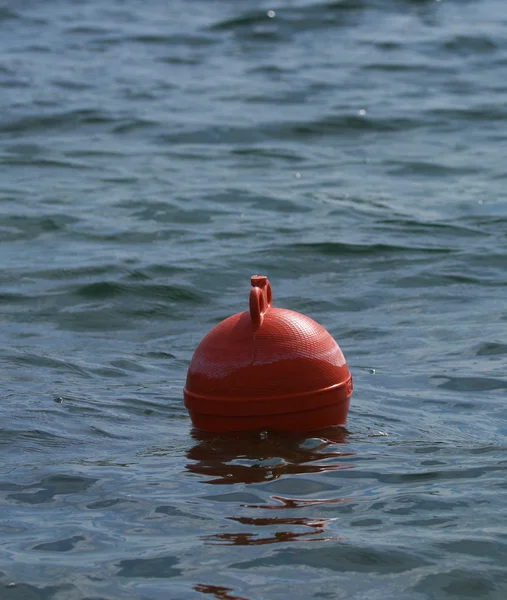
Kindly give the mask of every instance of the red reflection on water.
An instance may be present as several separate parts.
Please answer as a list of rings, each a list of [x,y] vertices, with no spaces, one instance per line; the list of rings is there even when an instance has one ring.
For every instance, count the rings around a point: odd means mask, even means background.
[[[250,545],[263,545],[283,542],[306,541],[338,541],[344,539],[340,537],[336,537],[322,536],[328,524],[337,518],[316,518],[316,519],[300,517],[284,518],[261,518],[239,517],[229,517],[230,520],[243,524],[258,526],[262,527],[269,526],[277,526],[292,525],[305,527],[310,529],[310,531],[297,532],[291,531],[278,531],[266,537],[261,537],[256,533],[227,533],[215,534],[201,537],[203,540],[231,545],[245,546]],[[319,534],[320,537],[311,537]]]
[[[337,444],[346,444],[347,431],[334,429],[324,435],[306,437],[283,434],[250,434],[219,436],[193,432],[197,443],[188,451],[187,456],[191,461],[186,466],[188,471],[209,477],[203,483],[219,485],[227,485],[241,483],[251,484],[275,480],[283,476],[326,472],[354,468],[343,459],[356,455],[354,452],[343,452],[338,449]],[[246,546],[303,541],[340,541],[344,538],[326,536],[326,529],[336,518],[298,516],[284,517],[244,517],[234,516],[227,519],[239,524],[259,528],[271,527],[272,531],[260,534],[255,531],[225,532],[202,536],[205,543]],[[243,504],[241,508],[270,509],[292,509],[349,502],[349,498],[308,499],[288,498],[281,496],[271,496],[273,504]]]
[[[229,593],[235,591],[230,588],[220,586],[200,584],[194,585],[194,590],[201,593],[213,595],[217,600],[249,600],[248,598],[236,596]]]
[[[337,451],[333,444],[346,444],[347,431],[340,429],[334,429],[311,439],[311,443],[307,444],[308,439],[304,437],[284,434],[243,434],[239,436],[219,436],[193,431],[193,437],[199,442],[187,452],[187,457],[193,461],[185,466],[188,471],[212,477],[204,483],[213,484],[257,483],[275,480],[284,475],[319,473],[351,468],[351,465],[330,460],[353,456],[355,453]]]

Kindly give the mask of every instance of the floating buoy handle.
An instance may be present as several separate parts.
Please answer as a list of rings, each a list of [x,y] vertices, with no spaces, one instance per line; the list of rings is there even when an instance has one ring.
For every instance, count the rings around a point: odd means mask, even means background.
[[[264,316],[269,308],[272,306],[272,291],[270,283],[266,276],[255,275],[251,277],[251,281],[252,289],[250,293],[250,298],[249,302],[250,308],[250,313],[253,326],[257,329],[262,324]]]

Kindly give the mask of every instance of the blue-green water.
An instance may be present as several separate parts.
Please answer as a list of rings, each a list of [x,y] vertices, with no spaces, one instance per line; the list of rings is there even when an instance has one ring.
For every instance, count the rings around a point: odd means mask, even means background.
[[[0,7],[0,363],[1,367],[0,598],[23,600],[196,599],[241,600],[506,598],[507,541],[507,6],[503,0],[410,0],[264,1],[6,0]],[[206,438],[193,432],[181,397],[187,366],[199,341],[216,322],[247,307],[250,274],[269,275],[276,305],[306,313],[333,333],[347,357],[355,382],[347,435],[289,438],[273,434]]]

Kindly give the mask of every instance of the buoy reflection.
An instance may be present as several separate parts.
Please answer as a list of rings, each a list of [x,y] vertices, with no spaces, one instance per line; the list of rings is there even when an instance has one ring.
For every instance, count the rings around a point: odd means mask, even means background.
[[[241,596],[237,596],[229,593],[235,591],[227,587],[212,585],[198,584],[194,586],[194,590],[201,593],[205,594],[209,594],[213,596],[218,600],[249,600],[248,598]]]
[[[288,525],[304,527],[310,531],[304,531],[296,532],[289,529],[275,532],[262,538],[259,533],[223,533],[204,536],[201,538],[208,542],[221,544],[242,546],[257,545],[263,545],[283,542],[306,541],[338,541],[344,539],[340,537],[335,537],[323,536],[326,528],[331,522],[336,520],[336,518],[319,518],[315,519],[302,517],[284,518],[259,518],[237,517],[229,517],[229,520],[235,521],[239,523],[261,527],[271,526],[272,527],[283,527]]]
[[[239,436],[225,435],[217,436],[194,431],[193,436],[197,443],[186,453],[190,461],[186,466],[187,470],[204,476],[203,483],[215,485],[250,484],[269,482],[285,476],[320,473],[353,468],[353,464],[345,460],[356,453],[344,451],[347,441],[347,431],[334,429],[313,438],[282,434],[243,434]],[[224,531],[200,537],[204,543],[218,545],[253,546],[302,541],[339,541],[344,538],[330,535],[327,531],[330,524],[339,518],[322,516],[322,507],[350,502],[351,498],[300,498],[270,495],[271,502],[252,503],[239,505],[240,513],[225,518],[230,522],[237,523],[239,531]],[[318,516],[307,515],[312,507],[320,507]],[[274,511],[284,510],[285,515],[278,512],[259,514],[258,511]],[[244,517],[241,512],[251,512],[255,510],[255,516],[247,513]]]
[[[192,434],[197,443],[187,452],[187,457],[192,461],[185,466],[188,471],[210,477],[203,482],[209,484],[228,485],[238,483],[257,483],[275,480],[284,475],[304,474],[325,472],[351,468],[351,465],[339,460],[347,457],[354,456],[354,452],[343,452],[332,446],[336,444],[346,444],[347,432],[342,429],[333,429],[318,437],[310,438],[285,434],[245,434],[238,436],[209,434],[195,430]]]

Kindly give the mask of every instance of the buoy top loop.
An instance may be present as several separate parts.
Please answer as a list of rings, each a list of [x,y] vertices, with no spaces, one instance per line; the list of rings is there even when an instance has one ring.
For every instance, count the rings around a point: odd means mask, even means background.
[[[249,303],[250,309],[250,314],[253,327],[256,329],[261,326],[266,313],[272,305],[272,291],[270,283],[266,276],[255,275],[251,277],[252,289],[250,293],[250,299]]]

